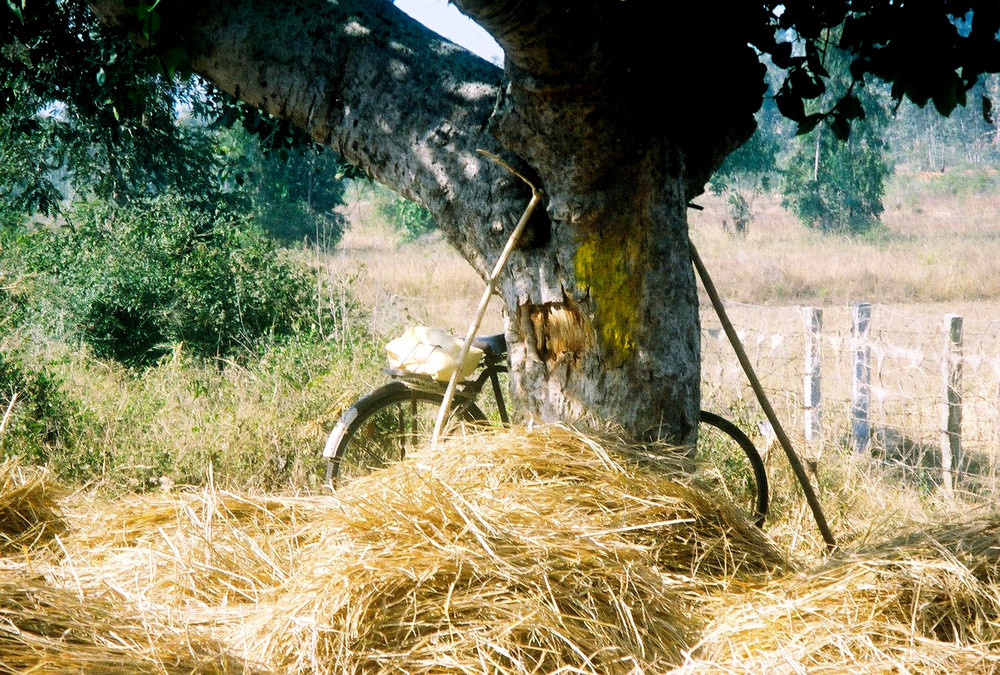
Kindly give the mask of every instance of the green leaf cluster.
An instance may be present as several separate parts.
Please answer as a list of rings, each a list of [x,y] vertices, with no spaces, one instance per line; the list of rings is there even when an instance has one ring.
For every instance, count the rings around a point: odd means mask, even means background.
[[[42,325],[58,325],[57,316],[68,317],[69,328],[101,358],[110,358],[132,366],[147,365],[179,346],[195,356],[239,358],[275,336],[288,335],[309,323],[312,306],[310,273],[281,259],[271,239],[247,218],[207,210],[169,194],[122,205],[105,202],[78,203],[65,227],[22,229],[17,237],[8,237],[8,250],[22,259],[27,271],[35,273],[43,286]]]
[[[786,171],[783,189],[785,206],[791,208],[803,224],[826,233],[861,234],[877,228],[882,213],[885,181],[892,173],[892,166],[888,159],[881,137],[869,127],[860,125],[847,142],[839,140],[829,130],[818,128],[808,135],[800,137]]]
[[[192,77],[157,9],[158,0],[128,3],[127,29],[152,41],[151,50],[142,50],[123,33],[100,25],[84,0],[42,0],[0,12],[0,222],[18,222],[37,214],[54,217],[72,199],[103,200],[122,205],[170,193],[200,198],[208,209],[223,205],[240,213],[250,213],[281,241],[300,241],[305,237],[321,238],[331,249],[341,237],[345,222],[334,209],[343,202],[343,164],[331,151],[318,148],[303,130],[242,105],[207,83]]]
[[[826,121],[837,138],[846,139],[853,125],[865,118],[867,107],[859,94],[875,78],[889,85],[889,94],[898,104],[906,98],[922,108],[930,101],[940,114],[947,116],[957,107],[967,105],[968,94],[984,74],[1000,72],[1000,53],[997,36],[1000,31],[1000,13],[994,0],[970,0],[966,2],[847,2],[843,0],[784,0],[761,4],[767,27],[754,33],[749,42],[786,74],[773,99],[781,113],[798,124],[801,135],[807,133]],[[831,83],[839,77],[850,79],[850,85],[831,96]],[[988,119],[993,104],[984,98],[982,113]],[[832,50],[845,55],[832,64],[828,58]],[[826,98],[826,105],[817,110],[811,103]]]
[[[209,179],[214,166],[205,159],[205,140],[177,121],[179,109],[190,109],[201,95],[193,81],[159,75],[160,69],[138,46],[100,26],[84,0],[41,0],[24,4],[19,11],[0,11],[0,137],[3,154],[0,171],[0,192],[12,210],[50,214],[59,209],[60,201],[71,193],[123,202],[170,188],[183,192]]]
[[[862,234],[878,227],[883,210],[883,198],[886,179],[892,174],[893,167],[884,138],[889,119],[883,103],[887,97],[876,88],[858,89],[848,70],[851,54],[829,43],[824,51],[822,65],[831,72],[824,95],[811,104],[810,109],[838,111],[828,125],[812,125],[809,132],[800,124],[784,174],[783,191],[785,206],[791,208],[802,223],[826,233]],[[832,31],[829,36],[834,39],[840,31]],[[821,118],[828,113],[813,112]]]
[[[401,197],[393,197],[381,205],[381,211],[388,221],[401,235],[403,240],[407,242],[415,241],[437,230],[437,224],[433,216],[419,204]]]

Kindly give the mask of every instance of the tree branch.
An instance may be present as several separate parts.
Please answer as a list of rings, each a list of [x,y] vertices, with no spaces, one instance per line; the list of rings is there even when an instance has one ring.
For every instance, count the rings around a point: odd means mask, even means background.
[[[559,192],[553,180],[565,180],[574,192],[598,190],[620,177],[623,166],[635,165],[649,147],[661,142],[674,143],[683,150],[688,197],[697,195],[724,157],[750,137],[755,127],[753,117],[765,93],[764,70],[746,37],[770,22],[762,5],[742,3],[715,14],[707,25],[702,6],[610,0],[454,0],[459,9],[490,32],[505,49],[509,106],[494,121],[495,133],[539,170],[551,196]],[[558,158],[550,173],[545,166],[546,157]]]
[[[489,268],[489,254],[503,246],[503,229],[512,229],[526,199],[523,186],[475,153],[480,147],[501,155],[504,151],[486,129],[499,92],[501,70],[426,29],[385,0],[342,0],[336,3],[302,0],[284,3],[211,0],[178,0],[158,6],[164,23],[154,39],[156,49],[184,48],[192,70],[241,100],[306,129],[318,143],[326,145],[377,180],[430,209],[449,238],[482,273]],[[92,7],[105,23],[129,28],[130,15],[121,0],[93,0]],[[485,245],[475,231],[495,232],[497,243]],[[481,240],[471,246],[470,237]]]

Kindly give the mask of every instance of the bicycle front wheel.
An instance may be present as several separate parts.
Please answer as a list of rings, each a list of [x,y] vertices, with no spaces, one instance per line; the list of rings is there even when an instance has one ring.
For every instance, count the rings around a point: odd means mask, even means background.
[[[400,382],[392,382],[361,398],[344,413],[329,436],[323,455],[326,462],[326,484],[335,486],[345,479],[368,474],[403,459],[410,449],[429,442],[443,397],[437,393],[415,390]],[[483,424],[486,420],[485,415],[472,401],[456,401],[445,429],[445,435],[455,434],[464,424]]]

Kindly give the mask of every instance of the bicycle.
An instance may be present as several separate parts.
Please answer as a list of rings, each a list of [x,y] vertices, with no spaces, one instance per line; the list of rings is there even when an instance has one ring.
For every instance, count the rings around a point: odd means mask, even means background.
[[[417,375],[404,370],[386,369],[393,380],[361,397],[343,413],[328,437],[322,456],[325,461],[325,484],[335,488],[341,479],[367,474],[404,458],[408,447],[413,447],[430,439],[447,384],[426,375]],[[501,424],[509,424],[509,416],[504,401],[499,376],[507,372],[506,338],[500,334],[476,338],[473,345],[483,350],[484,355],[478,367],[478,375],[459,384],[448,419],[448,432],[453,435],[466,425],[489,425],[490,421],[477,402],[487,383],[491,385]],[[743,472],[746,482],[743,486],[757,526],[762,526],[769,507],[769,494],[766,468],[753,443],[739,427],[717,414],[701,410],[700,423],[716,430],[738,445],[749,463],[751,472]]]

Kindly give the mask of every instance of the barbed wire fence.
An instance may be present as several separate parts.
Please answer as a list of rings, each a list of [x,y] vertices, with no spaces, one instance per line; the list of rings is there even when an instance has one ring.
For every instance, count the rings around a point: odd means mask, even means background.
[[[949,492],[955,487],[997,490],[997,456],[1000,451],[1000,320],[944,314],[925,314],[867,302],[843,307],[768,307],[727,302],[727,308],[756,372],[788,431],[812,462],[831,452],[858,452],[899,469],[903,474]],[[738,416],[745,425],[755,425],[763,419],[746,378],[714,314],[702,313],[703,408]],[[766,425],[762,425],[760,443],[768,444]]]

